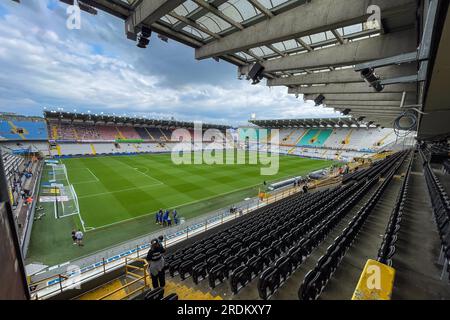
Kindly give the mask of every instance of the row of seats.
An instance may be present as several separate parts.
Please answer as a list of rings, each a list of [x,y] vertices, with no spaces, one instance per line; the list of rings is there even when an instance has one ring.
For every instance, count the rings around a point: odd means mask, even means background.
[[[345,211],[355,203],[371,185],[363,181],[304,195],[295,195],[260,209],[258,213],[238,219],[239,221],[220,233],[212,235],[176,251],[166,257],[166,269],[172,277],[179,275],[182,281],[191,276],[195,284],[207,278],[211,289],[228,279],[232,293],[236,293],[261,274],[258,283],[258,289],[263,299],[269,298],[273,293],[320,243],[343,216]]]
[[[171,276],[179,274],[182,280],[192,275],[194,283],[200,281],[209,276],[209,283],[212,288],[229,278],[232,291],[236,293],[262,271],[263,267],[267,267],[283,254],[292,244],[300,239],[306,231],[301,228],[301,222],[307,218],[320,206],[323,206],[339,196],[343,188],[335,188],[303,196],[295,196],[262,209],[259,213],[245,220],[218,234],[198,242],[167,257],[168,270]],[[280,219],[280,212],[283,212],[283,219]]]
[[[450,271],[450,264],[448,264],[450,260],[450,200],[444,188],[436,176],[431,167],[427,157],[422,150],[418,150],[423,161],[424,174],[432,204],[434,217],[438,230],[442,246],[442,251],[447,261],[447,271]]]
[[[2,157],[4,168],[5,173],[8,180],[10,180],[14,173],[18,171],[20,166],[24,161],[23,157],[17,156],[7,153],[2,153]]]
[[[318,261],[315,267],[307,273],[298,291],[298,296],[300,300],[316,300],[320,295],[333,275],[348,250],[352,245],[356,237],[370,214],[390,182],[395,173],[403,162],[406,153],[402,152],[393,157],[389,157],[387,161],[383,161],[386,169],[379,171],[378,175],[370,179],[368,183],[372,184],[378,182],[381,175],[381,171],[389,170],[382,184],[377,188],[375,192],[354,217],[339,237],[335,239],[334,243],[328,247],[326,252]]]
[[[195,284],[208,278],[210,287],[214,287],[228,279],[233,293],[237,292],[260,274],[265,268],[276,267],[276,278],[279,274],[281,280],[286,280],[292,270],[297,267],[328,233],[332,226],[336,224],[341,216],[337,215],[330,217],[330,213],[340,206],[346,198],[353,194],[361,196],[365,190],[360,187],[366,183],[361,182],[318,192],[312,195],[294,196],[261,209],[259,213],[234,225],[221,233],[209,237],[177,251],[166,257],[167,269],[171,277],[179,275],[182,281],[191,276]],[[276,280],[264,280],[260,280],[260,290],[262,298],[266,298],[276,290]],[[269,277],[270,270],[264,273],[263,279]],[[279,219],[282,212],[284,219]],[[308,234],[315,234],[308,239]],[[301,243],[301,248],[296,247]]]
[[[443,170],[446,174],[450,174],[450,160],[447,160],[443,162]]]
[[[398,234],[400,229],[404,207],[406,199],[408,193],[408,189],[410,180],[410,174],[412,166],[412,158],[411,160],[406,173],[393,209],[389,219],[383,240],[379,250],[377,260],[382,263],[387,265],[392,266],[392,258],[396,251],[396,243],[398,238]]]
[[[374,163],[371,167],[363,169],[358,170],[351,173],[345,174],[342,181],[344,184],[349,182],[352,181],[359,181],[363,179],[369,178],[370,179],[376,176],[379,172],[381,169],[381,174],[387,173],[386,172],[385,162],[381,161],[379,161]]]
[[[334,203],[328,204],[320,208],[309,220],[314,220],[317,222],[313,228],[308,228],[309,221],[304,221],[306,232],[301,239],[290,248],[286,256],[281,259],[282,263],[278,261],[263,272],[258,282],[258,290],[260,298],[265,300],[270,298],[283,284],[289,277],[305,260],[312,252],[328,235],[339,223],[372,185],[363,182],[353,184],[343,192],[340,193],[333,201]]]

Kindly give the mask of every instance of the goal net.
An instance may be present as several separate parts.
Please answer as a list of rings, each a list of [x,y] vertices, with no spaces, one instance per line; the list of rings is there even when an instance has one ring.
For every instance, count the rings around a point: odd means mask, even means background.
[[[52,185],[56,190],[56,197],[55,197],[57,213],[58,217],[63,217],[72,215],[79,214],[79,205],[77,195],[74,188],[70,183],[67,172],[66,166],[63,164],[53,164],[51,173],[52,177]]]

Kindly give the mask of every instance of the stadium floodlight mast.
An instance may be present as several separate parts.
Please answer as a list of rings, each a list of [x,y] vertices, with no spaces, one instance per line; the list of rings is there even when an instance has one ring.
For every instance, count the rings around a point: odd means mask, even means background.
[[[246,164],[256,165],[261,164],[260,173],[263,176],[267,176],[276,175],[279,171],[279,129],[273,129],[272,130],[256,128],[246,128],[243,134],[248,137],[254,137],[251,147],[241,148],[235,146],[233,137],[229,129],[224,135],[219,129],[209,129],[204,132],[202,122],[195,121],[193,136],[189,130],[183,128],[177,129],[172,132],[171,139],[175,144],[171,152],[171,156],[172,162],[176,165],[198,165],[202,164],[213,165],[248,165]],[[267,143],[267,148],[261,149],[262,143]],[[205,147],[204,141],[209,141]]]

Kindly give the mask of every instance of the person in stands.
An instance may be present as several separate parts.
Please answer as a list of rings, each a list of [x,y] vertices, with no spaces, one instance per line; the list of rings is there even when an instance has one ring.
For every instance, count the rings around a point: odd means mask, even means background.
[[[158,242],[159,242],[162,248],[164,248],[164,238],[161,234],[158,238]]]
[[[306,183],[303,185],[303,192],[305,195],[308,191],[308,187]]]
[[[154,289],[165,286],[165,278],[164,265],[165,263],[163,255],[165,252],[165,250],[157,239],[153,239],[151,242],[151,247],[147,255],[146,259],[149,264],[149,272],[151,276],[152,281],[152,285]]]

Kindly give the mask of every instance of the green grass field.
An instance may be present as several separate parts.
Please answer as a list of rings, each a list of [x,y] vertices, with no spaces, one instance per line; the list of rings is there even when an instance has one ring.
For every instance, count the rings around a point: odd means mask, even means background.
[[[273,176],[260,176],[260,165],[176,165],[172,163],[170,154],[148,154],[132,156],[116,156],[66,159],[62,160],[67,169],[69,179],[77,194],[79,203],[80,213],[86,228],[85,245],[82,249],[73,245],[70,236],[71,230],[81,227],[79,215],[55,218],[53,203],[42,203],[45,214],[42,218],[34,223],[27,262],[40,262],[50,265],[67,261],[154,231],[161,227],[154,223],[155,212],[161,208],[177,208],[179,215],[187,220],[193,217],[228,206],[249,197],[255,197],[264,180],[269,181],[276,181],[289,177],[301,175],[331,165],[333,161],[307,159],[281,155],[279,173]],[[43,173],[41,184],[47,183],[51,178],[47,167]]]

